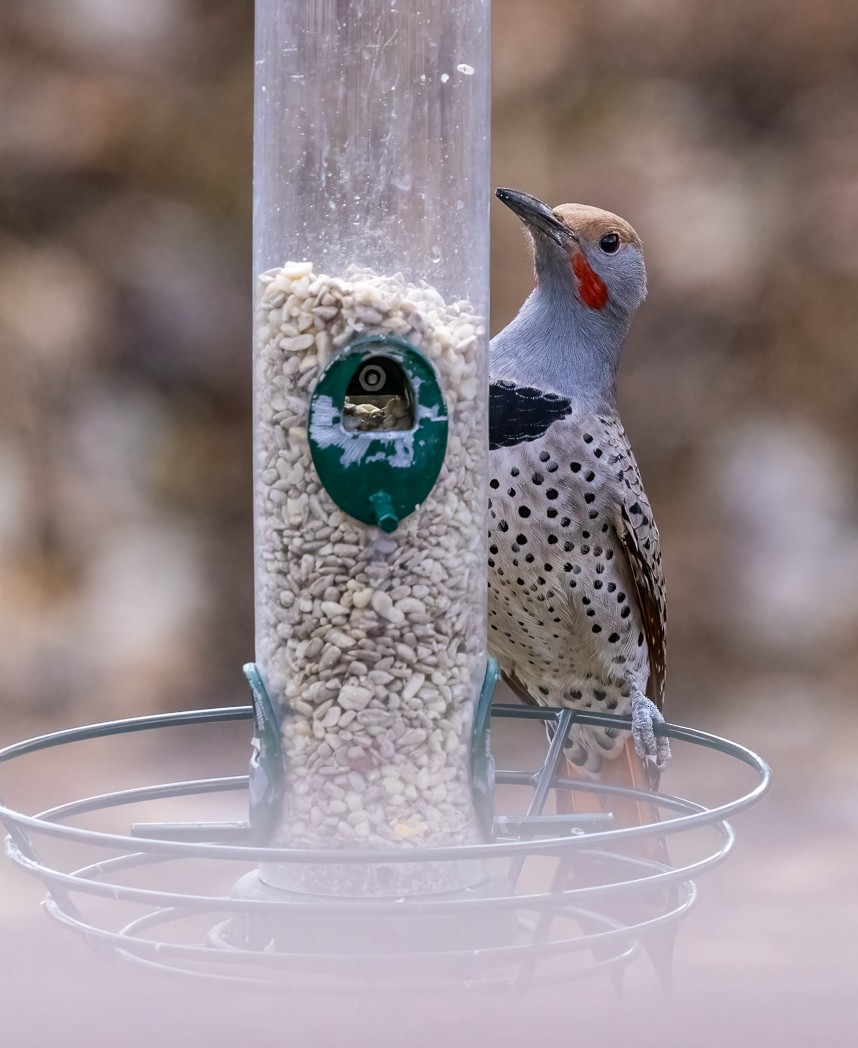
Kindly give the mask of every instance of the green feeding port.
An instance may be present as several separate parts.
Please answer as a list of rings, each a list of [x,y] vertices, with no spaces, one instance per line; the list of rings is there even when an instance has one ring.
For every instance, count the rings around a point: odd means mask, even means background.
[[[322,485],[339,507],[354,518],[390,533],[426,499],[436,482],[444,461],[448,431],[448,411],[434,368],[420,351],[404,340],[387,336],[367,336],[351,342],[322,372],[310,400],[308,434],[311,456]]]

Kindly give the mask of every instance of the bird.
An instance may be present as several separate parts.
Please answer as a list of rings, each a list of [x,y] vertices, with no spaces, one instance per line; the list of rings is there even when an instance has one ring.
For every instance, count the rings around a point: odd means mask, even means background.
[[[630,224],[615,214],[581,203],[551,207],[528,193],[500,188],[495,195],[524,223],[532,254],[536,285],[516,316],[490,343],[488,599],[489,650],[499,663],[504,680],[528,703],[630,716],[631,731],[573,723],[564,751],[571,776],[655,791],[670,756],[669,740],[653,728],[663,721],[665,671],[666,603],[659,535],[636,461],[618,413],[616,399],[617,370],[631,321],[647,294],[647,277],[641,240]]]

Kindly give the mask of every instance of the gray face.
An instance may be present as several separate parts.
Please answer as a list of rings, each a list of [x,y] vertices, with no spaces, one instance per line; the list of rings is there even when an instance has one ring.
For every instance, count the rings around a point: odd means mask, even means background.
[[[534,263],[539,284],[546,285],[562,296],[570,293],[585,309],[617,311],[628,320],[646,296],[646,276],[640,239],[634,229],[620,216],[588,205],[565,204],[552,208],[534,196],[516,190],[497,189],[497,197],[524,221],[533,243]]]
[[[513,322],[492,341],[491,368],[493,377],[535,384],[540,388],[594,403],[614,403],[616,374],[623,345],[632,317],[646,295],[646,274],[640,240],[633,228],[619,216],[587,205],[565,204],[553,209],[536,198],[513,190],[498,190],[498,196],[525,224],[532,246],[537,285]]]
[[[541,224],[526,223],[534,245],[534,263],[538,282],[550,285],[555,293],[574,297],[582,308],[618,314],[627,321],[645,299],[647,287],[645,266],[640,240],[632,227],[618,216],[586,205],[565,204],[550,212],[558,224],[556,229],[547,229]]]

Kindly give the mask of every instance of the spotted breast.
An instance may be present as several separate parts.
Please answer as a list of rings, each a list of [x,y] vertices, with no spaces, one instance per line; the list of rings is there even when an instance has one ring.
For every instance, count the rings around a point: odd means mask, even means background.
[[[489,644],[509,682],[524,696],[537,703],[634,714],[636,702],[661,707],[664,687],[666,610],[659,537],[631,448],[615,410],[596,411],[570,398],[507,380],[492,384],[490,405]],[[597,774],[602,760],[619,756],[628,735],[618,730],[575,726],[567,757],[585,773]]]

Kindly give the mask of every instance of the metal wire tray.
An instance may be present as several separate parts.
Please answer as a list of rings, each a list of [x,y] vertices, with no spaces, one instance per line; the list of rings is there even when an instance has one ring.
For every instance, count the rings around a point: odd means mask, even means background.
[[[696,902],[695,876],[727,859],[735,836],[726,819],[756,803],[770,787],[770,769],[756,754],[736,743],[671,723],[656,728],[673,741],[707,749],[752,768],[757,782],[747,793],[712,808],[674,795],[647,793],[561,777],[563,744],[573,723],[629,728],[629,719],[583,711],[495,704],[491,723],[542,721],[550,727],[537,768],[496,771],[497,801],[510,809],[496,814],[492,842],[436,848],[335,851],[251,846],[246,822],[131,824],[124,835],[74,824],[70,821],[145,802],[168,802],[171,815],[177,799],[248,790],[246,774],[136,787],[75,800],[29,815],[0,804],[7,857],[47,887],[46,910],[56,922],[80,934],[95,950],[161,971],[308,992],[366,988],[395,980],[399,989],[434,987],[503,988],[526,983],[555,984],[608,969],[617,977],[643,946],[667,979],[676,924]],[[392,898],[320,897],[267,888],[253,871],[267,863],[475,862],[484,862],[485,878],[472,888],[453,893]],[[186,726],[250,720],[253,708],[243,706],[116,720],[35,737],[0,749],[0,763],[9,766],[30,754],[91,740]],[[702,829],[708,843],[677,866],[647,856],[647,842],[697,837]],[[613,827],[610,804],[617,796],[645,803],[654,820],[641,826]],[[597,795],[604,810],[580,814],[551,813],[551,795]],[[219,885],[236,862],[246,871],[237,890]],[[46,837],[61,857],[43,858]]]

